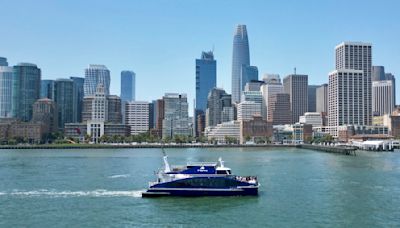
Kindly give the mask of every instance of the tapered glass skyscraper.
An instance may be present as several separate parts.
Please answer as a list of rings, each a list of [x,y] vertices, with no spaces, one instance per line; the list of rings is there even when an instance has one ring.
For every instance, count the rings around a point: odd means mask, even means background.
[[[87,96],[94,95],[96,91],[97,86],[101,83],[104,87],[105,95],[109,95],[110,81],[110,72],[105,65],[94,65],[90,64],[88,68],[85,69],[84,93],[84,96]]]
[[[241,84],[241,80],[242,66],[249,66],[250,64],[249,46],[246,25],[238,25],[235,32],[233,42],[232,68],[232,103],[236,103],[240,102],[241,90],[242,92]]]

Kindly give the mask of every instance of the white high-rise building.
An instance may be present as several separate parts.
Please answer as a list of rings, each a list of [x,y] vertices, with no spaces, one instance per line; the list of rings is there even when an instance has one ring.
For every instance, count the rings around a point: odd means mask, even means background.
[[[241,101],[237,106],[237,120],[239,121],[243,121],[252,120],[254,116],[261,116],[261,104],[257,103],[253,101]]]
[[[99,121],[103,121],[104,122],[108,120],[108,102],[107,97],[105,93],[105,89],[103,85],[99,84],[96,89],[92,103],[92,115],[91,120]]]
[[[147,132],[149,129],[149,104],[148,102],[138,101],[130,101],[132,102],[127,102],[125,105],[125,123],[130,129],[130,134],[132,135],[136,135],[138,134]]]
[[[12,98],[13,78],[13,69],[12,67],[4,66],[0,66],[0,118],[5,118],[12,117]]]
[[[328,103],[329,103],[328,110],[328,126],[334,127],[344,125],[364,125],[365,121],[363,113],[364,109],[362,100],[364,99],[362,91],[363,89],[362,85],[364,81],[363,74],[363,70],[335,70],[329,74]]]
[[[359,121],[361,125],[371,125],[372,121],[372,87],[371,81],[372,69],[372,45],[368,43],[356,42],[343,42],[335,47],[336,57],[336,70],[361,70],[363,74],[362,77],[362,81],[357,85],[361,87],[360,91],[362,99],[358,102],[361,102],[360,110],[354,114],[358,116]],[[351,119],[354,117],[346,117],[345,118]]]
[[[393,111],[395,106],[395,102],[394,97],[395,97],[393,81],[391,80],[386,80],[384,81],[373,81],[372,83],[372,87],[373,113],[382,116],[386,114],[391,114]]]
[[[163,98],[164,102],[164,117],[163,122],[162,137],[165,138],[167,137],[172,138],[176,135],[186,135],[186,136],[190,135],[188,120],[188,109],[187,96],[186,94],[170,93],[166,93]]]

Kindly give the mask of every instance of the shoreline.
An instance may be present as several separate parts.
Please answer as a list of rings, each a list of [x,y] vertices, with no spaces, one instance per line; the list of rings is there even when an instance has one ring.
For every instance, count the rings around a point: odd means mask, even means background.
[[[226,144],[228,145],[198,144],[169,144],[165,145],[153,144],[121,145],[99,144],[45,144],[41,145],[6,145],[0,146],[0,150],[11,149],[9,150],[16,149],[122,149],[127,148],[132,149],[155,148],[293,148],[306,149],[313,150],[321,152],[332,153],[346,155],[351,155],[355,156],[357,149],[353,147],[335,147],[318,145],[304,144],[264,144],[232,145]]]
[[[169,144],[165,145],[149,144],[125,145],[98,144],[45,144],[41,145],[1,145],[0,150],[9,149],[99,149],[116,148],[114,149],[125,148],[137,149],[146,148],[261,148],[268,147],[266,148],[277,147],[285,147],[298,148],[302,145],[286,144],[265,144],[243,145],[223,145],[201,144],[202,145],[196,144]]]

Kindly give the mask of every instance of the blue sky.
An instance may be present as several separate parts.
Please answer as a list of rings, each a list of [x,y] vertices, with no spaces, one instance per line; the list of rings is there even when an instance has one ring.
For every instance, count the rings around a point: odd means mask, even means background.
[[[319,84],[328,82],[328,73],[334,69],[334,46],[343,41],[360,41],[373,43],[373,65],[384,65],[387,72],[400,76],[400,1],[393,0],[369,1],[321,0],[255,1],[178,0],[142,1],[99,1],[80,0],[58,1],[44,0],[38,1],[2,0],[0,18],[1,23],[0,46],[0,55],[8,58],[9,63],[13,65],[19,62],[35,62],[42,70],[42,79],[50,79],[63,78],[71,76],[84,76],[84,68],[89,64],[104,64],[111,70],[111,93],[120,95],[120,70],[134,70],[137,75],[137,100],[151,100],[159,98],[166,92],[178,92],[187,93],[191,104],[195,94],[195,59],[200,57],[201,51],[214,49],[214,54],[217,61],[217,84],[230,92],[232,47],[233,34],[236,24],[246,24],[249,36],[251,63],[259,68],[261,79],[263,73],[278,73],[283,77],[297,68],[297,73],[309,74],[309,84]]]

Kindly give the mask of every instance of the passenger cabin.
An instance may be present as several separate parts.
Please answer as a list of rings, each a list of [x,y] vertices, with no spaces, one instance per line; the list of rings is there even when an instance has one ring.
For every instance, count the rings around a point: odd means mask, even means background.
[[[218,163],[190,163],[185,167],[173,167],[171,172],[168,172],[168,174],[187,174],[202,175],[206,174],[208,175],[212,174],[225,175],[231,175],[232,173],[230,168],[219,166]]]

